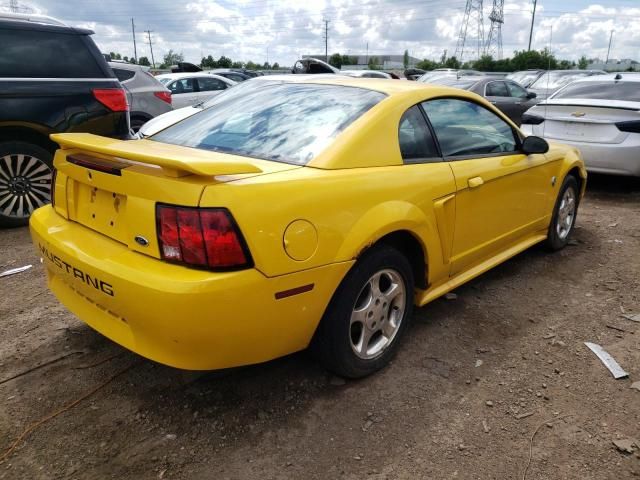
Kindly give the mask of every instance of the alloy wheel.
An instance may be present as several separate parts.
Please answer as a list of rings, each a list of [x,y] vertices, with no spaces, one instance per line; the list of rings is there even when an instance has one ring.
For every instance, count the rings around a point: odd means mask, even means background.
[[[404,279],[397,271],[390,269],[384,269],[374,274],[366,283],[359,294],[352,311],[350,322],[350,341],[353,352],[361,359],[369,360],[379,356],[390,346],[399,330],[405,312],[406,302],[406,288]]]
[[[35,209],[51,201],[51,190],[52,170],[47,164],[37,157],[26,154],[8,154],[0,158],[0,214],[19,219],[28,218]]]
[[[562,199],[558,208],[558,212],[556,222],[556,233],[561,240],[565,240],[569,234],[573,225],[576,211],[576,195],[573,188],[567,188],[563,195]]]

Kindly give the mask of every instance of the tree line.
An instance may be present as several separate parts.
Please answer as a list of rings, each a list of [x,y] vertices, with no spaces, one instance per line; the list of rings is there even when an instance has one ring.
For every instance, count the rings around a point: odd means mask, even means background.
[[[200,67],[204,69],[227,68],[234,68],[238,69],[245,68],[248,70],[275,70],[283,68],[276,62],[272,64],[265,62],[261,64],[250,61],[245,62],[235,61],[223,55],[217,60],[212,57],[212,55],[201,58]],[[169,50],[162,58],[162,62],[155,67],[159,69],[168,69],[172,66],[184,61],[184,54]],[[119,53],[114,52],[110,52],[110,56],[112,60],[121,60],[129,63],[147,66],[152,66],[147,56],[142,56],[137,59],[131,57],[123,56]]]

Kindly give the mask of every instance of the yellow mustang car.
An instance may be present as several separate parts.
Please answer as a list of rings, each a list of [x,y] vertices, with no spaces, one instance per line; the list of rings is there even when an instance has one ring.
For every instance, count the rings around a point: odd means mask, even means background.
[[[586,172],[578,150],[522,134],[509,119],[480,96],[460,90],[409,82],[316,75],[262,77],[240,84],[205,104],[199,112],[142,140],[121,141],[87,134],[59,134],[52,137],[62,148],[56,153],[53,203],[34,212],[30,223],[33,241],[46,266],[49,289],[80,319],[115,342],[156,362],[187,369],[218,369],[267,361],[311,346],[328,369],[346,377],[362,377],[383,367],[396,351],[410,321],[414,305],[422,306],[540,241],[557,250],[566,246],[586,184]]]

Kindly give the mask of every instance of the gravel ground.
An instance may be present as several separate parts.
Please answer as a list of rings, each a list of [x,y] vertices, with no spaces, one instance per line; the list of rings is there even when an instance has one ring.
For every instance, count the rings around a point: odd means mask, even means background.
[[[128,369],[93,395],[30,432],[0,466],[0,479],[102,479],[106,478],[167,479],[329,479],[523,479],[531,479],[627,479],[640,477],[640,449],[626,453],[613,443],[634,438],[640,448],[640,391],[629,387],[640,378],[640,325],[621,317],[622,312],[640,314],[640,181],[593,176],[578,218],[573,245],[553,255],[535,247],[457,290],[456,300],[440,299],[414,313],[414,324],[393,364],[377,375],[355,382],[330,376],[303,352],[259,366],[206,374],[179,371],[144,360],[95,333],[60,306],[45,288],[43,271],[25,228],[0,231],[0,271],[31,263],[32,270],[0,280],[0,455],[31,424],[77,399],[124,369]],[[629,373],[631,378],[615,380],[584,344],[585,340],[602,344]],[[14,379],[5,379],[51,360],[55,362]]]

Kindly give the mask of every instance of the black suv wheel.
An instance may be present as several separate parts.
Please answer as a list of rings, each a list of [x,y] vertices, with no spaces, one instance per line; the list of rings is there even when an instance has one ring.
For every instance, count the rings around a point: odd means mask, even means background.
[[[51,196],[52,164],[52,156],[50,152],[39,146],[25,142],[0,142],[0,226],[7,227],[26,225],[30,215],[35,209],[50,202]]]

